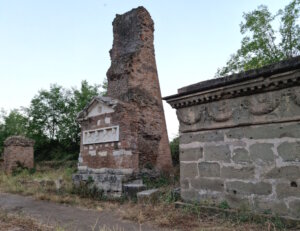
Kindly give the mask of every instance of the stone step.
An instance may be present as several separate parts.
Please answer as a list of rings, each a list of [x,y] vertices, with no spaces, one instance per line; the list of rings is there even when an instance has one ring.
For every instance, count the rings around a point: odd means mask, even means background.
[[[137,198],[137,193],[146,189],[146,186],[141,182],[143,181],[134,181],[129,183],[123,184],[123,190],[124,196],[128,198],[133,199]]]
[[[154,203],[158,201],[159,197],[159,189],[151,189],[149,190],[141,191],[137,193],[137,199],[139,203]]]

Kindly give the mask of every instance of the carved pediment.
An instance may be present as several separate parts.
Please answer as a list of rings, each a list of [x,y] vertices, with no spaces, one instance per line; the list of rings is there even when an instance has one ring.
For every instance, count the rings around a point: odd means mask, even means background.
[[[95,101],[92,106],[91,106],[87,112],[86,118],[93,117],[104,114],[109,113],[115,112],[114,111],[114,109],[110,106],[108,106],[101,102]]]
[[[94,97],[90,103],[79,113],[78,112],[77,120],[80,121],[84,120],[88,118],[98,116],[104,114],[112,113],[115,111],[114,109],[118,102],[118,101],[110,97]]]

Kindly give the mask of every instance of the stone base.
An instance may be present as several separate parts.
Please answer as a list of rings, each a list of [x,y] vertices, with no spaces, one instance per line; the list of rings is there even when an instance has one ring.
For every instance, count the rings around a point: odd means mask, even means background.
[[[105,196],[117,198],[117,197],[121,197],[124,189],[124,185],[130,183],[137,178],[134,175],[132,170],[128,169],[89,169],[87,168],[83,170],[83,168],[79,168],[79,173],[73,174],[72,179],[75,187],[82,187],[82,185],[87,185],[90,187],[96,186],[100,190],[102,190]]]

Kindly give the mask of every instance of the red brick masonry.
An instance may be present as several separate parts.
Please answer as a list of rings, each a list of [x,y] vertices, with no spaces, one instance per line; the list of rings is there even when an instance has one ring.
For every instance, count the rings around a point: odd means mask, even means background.
[[[13,136],[8,138],[7,138],[4,143],[4,169],[6,173],[10,174],[17,165],[18,161],[22,166],[29,168],[33,168],[34,166],[34,151],[33,147],[35,142],[33,140],[20,136]]]

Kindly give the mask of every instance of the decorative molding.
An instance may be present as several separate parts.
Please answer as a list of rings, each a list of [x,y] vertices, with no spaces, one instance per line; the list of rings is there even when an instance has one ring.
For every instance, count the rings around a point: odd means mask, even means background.
[[[99,129],[82,131],[83,133],[83,140],[82,138],[83,145],[90,144],[101,143],[114,142],[119,141],[119,126],[113,126],[111,127],[107,127]]]
[[[282,122],[295,121],[299,120],[300,116],[300,87],[291,87],[283,89],[260,93],[253,95],[249,95],[233,98],[224,99],[199,105],[195,105],[187,107],[179,108],[176,110],[178,118],[180,122],[180,132],[207,130],[211,129],[235,127],[241,125],[275,123],[282,121]]]
[[[300,85],[300,70],[296,70],[288,72],[282,73],[270,76],[268,78],[262,77],[253,79],[249,78],[249,80],[243,82],[220,87],[202,91],[182,96],[180,94],[170,97],[165,99],[172,107],[177,109],[182,108],[189,107],[194,105],[205,104],[211,102],[218,101],[224,99],[234,98],[249,95],[254,95],[265,92],[277,90]]]

